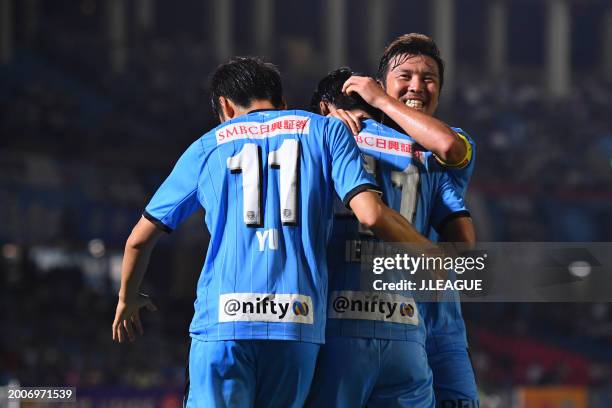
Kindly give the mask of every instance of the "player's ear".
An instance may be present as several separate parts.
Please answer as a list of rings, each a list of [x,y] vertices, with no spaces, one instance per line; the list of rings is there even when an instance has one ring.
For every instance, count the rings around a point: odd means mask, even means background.
[[[327,116],[330,112],[330,110],[327,103],[323,101],[320,101],[319,104],[319,110],[322,116]]]
[[[220,95],[219,99],[220,113],[219,118],[222,123],[233,118],[235,115],[235,111],[236,111],[234,103],[230,100]]]
[[[376,82],[384,89],[386,89],[384,82],[380,79],[376,79]]]

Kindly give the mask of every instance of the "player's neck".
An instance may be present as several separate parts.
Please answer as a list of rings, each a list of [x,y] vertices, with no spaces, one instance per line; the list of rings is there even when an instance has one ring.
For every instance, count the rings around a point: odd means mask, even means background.
[[[266,100],[255,100],[247,107],[242,107],[231,102],[230,109],[223,108],[222,114],[218,116],[221,123],[228,121],[247,114],[252,112],[266,110],[277,110],[286,108],[284,104],[279,108],[273,105],[270,101]]]
[[[253,111],[262,110],[274,110],[279,109],[273,105],[269,100],[254,100],[250,105],[248,108],[241,109],[238,111],[236,116],[247,114]]]

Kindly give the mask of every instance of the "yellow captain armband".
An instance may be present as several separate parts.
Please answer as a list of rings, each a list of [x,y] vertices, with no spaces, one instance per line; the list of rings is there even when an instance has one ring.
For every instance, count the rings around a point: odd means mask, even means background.
[[[460,133],[456,132],[455,133],[459,138],[465,144],[466,150],[465,157],[457,163],[448,163],[442,160],[438,157],[434,155],[440,164],[446,167],[455,168],[463,168],[469,164],[472,158],[473,150],[471,145],[466,136]]]

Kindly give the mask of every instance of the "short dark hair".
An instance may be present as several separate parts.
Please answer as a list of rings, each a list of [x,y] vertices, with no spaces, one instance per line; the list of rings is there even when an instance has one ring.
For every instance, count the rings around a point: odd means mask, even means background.
[[[210,93],[213,112],[219,117],[221,110],[218,98],[222,96],[245,108],[250,106],[253,100],[268,100],[276,107],[281,107],[283,95],[280,73],[275,65],[263,61],[256,57],[235,57],[226,63],[219,65],[211,77],[210,82]]]
[[[321,114],[319,103],[322,101],[330,103],[338,108],[347,110],[356,109],[361,109],[365,111],[375,118],[381,117],[380,111],[370,105],[359,95],[355,93],[347,94],[342,92],[343,85],[352,75],[368,76],[360,73],[354,73],[349,67],[342,67],[331,72],[320,81],[311,99],[310,106],[310,111]]]
[[[435,42],[429,37],[423,34],[417,33],[408,33],[400,36],[391,42],[385,49],[380,61],[377,75],[378,79],[384,83],[389,70],[393,69],[390,65],[394,58],[401,55],[425,55],[430,57],[435,60],[439,70],[440,88],[442,88],[444,76],[444,63],[440,55],[440,52]],[[396,62],[397,66],[406,60]]]

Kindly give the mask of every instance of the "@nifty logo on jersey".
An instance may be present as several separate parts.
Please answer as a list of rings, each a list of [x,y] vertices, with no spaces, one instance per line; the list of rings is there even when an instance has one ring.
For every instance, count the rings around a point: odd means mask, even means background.
[[[254,293],[230,293],[220,295],[219,304],[219,322],[258,322],[281,323],[292,323],[313,324],[314,321],[312,301],[309,296],[297,294],[276,294]]]
[[[344,319],[371,320],[413,325],[418,325],[419,319],[414,299],[396,294],[373,292],[351,291],[335,291],[330,294],[330,306],[328,310],[328,317],[335,319]]]

